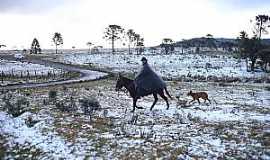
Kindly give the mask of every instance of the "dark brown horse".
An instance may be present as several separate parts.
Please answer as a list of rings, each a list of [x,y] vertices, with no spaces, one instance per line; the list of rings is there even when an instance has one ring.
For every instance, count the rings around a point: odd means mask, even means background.
[[[134,82],[134,80],[129,79],[120,75],[119,76],[116,85],[116,91],[118,91],[123,87],[125,87],[128,91],[133,99],[133,108],[132,112],[136,111],[135,110],[135,108],[142,109],[144,108],[136,106],[136,103],[139,98],[141,98],[136,95],[136,90]],[[163,89],[161,89],[148,95],[153,94],[154,98],[154,101],[150,109],[151,111],[158,100],[158,98],[157,94],[165,100],[167,105],[167,109],[169,109],[169,106],[168,99],[164,94],[164,93]],[[167,95],[172,99],[172,98],[168,92],[166,88],[164,89]]]

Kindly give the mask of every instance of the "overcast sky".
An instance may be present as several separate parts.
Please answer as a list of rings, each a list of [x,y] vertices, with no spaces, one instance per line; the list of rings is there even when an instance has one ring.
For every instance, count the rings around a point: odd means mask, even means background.
[[[59,32],[63,35],[64,44],[62,48],[70,48],[74,46],[77,48],[87,48],[86,42],[90,41],[97,45],[102,45],[109,48],[111,45],[102,38],[106,27],[110,24],[117,24],[127,29],[131,28],[144,37],[146,46],[158,45],[163,38],[171,38],[176,41],[196,37],[202,37],[209,33],[216,37],[236,38],[241,30],[245,30],[252,35],[251,29],[253,25],[249,21],[259,14],[265,14],[270,15],[270,0],[0,0],[0,44],[6,44],[8,49],[16,49],[29,48],[34,37],[39,40],[42,48],[54,48],[52,41],[53,32]],[[264,38],[269,38],[269,35],[265,35]]]

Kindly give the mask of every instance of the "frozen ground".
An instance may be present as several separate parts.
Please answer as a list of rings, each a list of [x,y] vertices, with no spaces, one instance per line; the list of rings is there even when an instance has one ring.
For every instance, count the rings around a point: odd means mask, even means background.
[[[201,55],[197,54],[161,55],[134,55],[114,54],[116,55],[108,54],[92,54],[80,53],[78,54],[65,54],[64,56],[60,56],[58,60],[65,63],[69,64],[90,65],[94,66],[98,68],[106,68],[116,72],[124,72],[133,73],[137,72],[141,66],[140,60],[142,56],[146,56],[150,64],[161,76],[174,79],[182,76],[189,77],[199,76],[208,77],[212,76],[221,77],[227,77],[250,78],[260,78],[269,77],[269,74],[261,72],[247,72],[245,61],[236,59],[230,56],[218,55]]]
[[[7,93],[1,94],[0,104],[1,108],[0,117],[0,143],[4,159],[23,158],[50,159],[56,158],[77,159],[91,158],[96,159],[149,159],[154,158],[177,159],[270,159],[270,87],[262,84],[252,85],[242,84],[234,85],[230,84],[222,85],[215,83],[188,83],[172,82],[168,83],[169,91],[174,97],[179,96],[179,100],[175,99],[170,101],[170,109],[166,110],[165,103],[160,99],[152,112],[148,110],[153,101],[153,96],[145,97],[138,101],[138,105],[145,108],[131,113],[132,100],[126,92],[115,92],[115,80],[103,80],[64,87],[59,87],[49,90],[57,90],[58,100],[69,104],[72,96],[77,108],[69,112],[60,111],[53,103],[48,103],[48,89],[17,90],[9,93],[13,95],[10,101],[15,103],[17,98],[24,97],[30,102],[26,112],[19,117],[15,118],[5,112],[3,98]],[[101,109],[95,112],[91,121],[82,112],[79,100],[84,97],[95,97],[100,103]],[[198,91],[207,91],[212,102],[200,105],[196,102],[190,105],[182,105],[180,101],[190,101],[191,97],[185,96],[190,89]],[[28,116],[38,122],[32,126],[27,125]]]
[[[109,74],[106,73],[84,69],[79,67],[50,62],[50,61],[35,59],[27,59],[32,63],[26,62],[11,61],[1,60],[0,63],[0,77],[1,75],[0,84],[0,89],[7,89],[26,88],[41,87],[65,84],[77,83],[81,82],[94,80],[102,78]],[[6,75],[2,77],[2,72]]]
[[[16,61],[0,60],[0,73],[2,73],[2,71],[5,75],[26,76],[33,76],[37,75],[38,76],[44,75],[48,75],[49,71],[52,74],[58,74],[62,71],[59,69],[57,69],[53,68],[38,64],[36,64],[25,62]]]

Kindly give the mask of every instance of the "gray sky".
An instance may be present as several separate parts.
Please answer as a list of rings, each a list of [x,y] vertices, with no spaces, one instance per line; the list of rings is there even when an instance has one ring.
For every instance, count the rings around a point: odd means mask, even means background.
[[[133,29],[144,37],[146,46],[158,45],[163,38],[171,38],[174,40],[178,40],[204,36],[209,33],[217,37],[236,38],[241,30],[245,30],[250,34],[252,34],[251,30],[252,26],[250,20],[259,14],[266,14],[270,15],[270,1],[264,0],[166,0],[70,0],[0,0],[0,18],[1,22],[0,29],[0,43],[6,44],[8,49],[16,49],[29,48],[34,37],[39,40],[42,48],[54,48],[52,41],[53,32],[59,32],[63,35],[64,43],[63,48],[70,48],[75,45],[78,48],[87,48],[86,42],[90,41],[98,45],[102,45],[106,47],[110,47],[109,43],[102,39],[105,28],[110,24],[116,24],[120,25],[126,29]],[[269,38],[269,35],[265,35],[264,38]],[[116,47],[122,47],[119,43]]]

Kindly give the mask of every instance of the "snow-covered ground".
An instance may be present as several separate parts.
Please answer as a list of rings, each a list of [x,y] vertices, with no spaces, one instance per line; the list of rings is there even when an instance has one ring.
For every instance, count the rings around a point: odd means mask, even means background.
[[[25,62],[16,61],[0,60],[0,75],[2,72],[6,75],[25,76],[35,76],[48,75],[48,73],[53,74],[59,74],[61,71],[61,69],[57,69],[42,65]]]
[[[98,159],[149,159],[153,158],[172,159],[269,159],[270,117],[270,87],[263,84],[251,85],[237,85],[219,86],[215,83],[188,83],[174,82],[168,83],[169,92],[175,97],[179,96],[181,100],[190,101],[192,97],[187,97],[187,93],[190,89],[198,91],[207,91],[212,102],[199,104],[197,102],[183,107],[176,98],[170,101],[170,109],[166,111],[166,104],[160,98],[153,111],[149,110],[153,100],[152,95],[139,100],[137,105],[145,108],[131,113],[132,107],[132,100],[126,92],[115,92],[115,80],[103,80],[66,88],[60,87],[56,88],[58,100],[69,104],[71,95],[77,107],[76,111],[66,112],[60,111],[53,103],[45,103],[48,99],[48,89],[14,91],[9,93],[13,95],[11,102],[15,103],[17,98],[27,94],[26,98],[30,103],[29,110],[17,118],[12,117],[3,110],[4,102],[2,101],[4,94],[0,98],[0,133],[6,141],[5,145],[9,152],[4,159],[14,158],[14,154],[18,157],[23,156],[21,150],[30,146],[31,150],[24,151],[26,159],[35,154],[37,159],[55,159],[59,158],[72,159],[83,159],[87,158]],[[96,111],[91,122],[88,116],[83,115],[79,101],[83,97],[94,97],[100,102],[101,110]],[[28,127],[26,123],[29,116],[38,121],[33,127]]]
[[[93,65],[99,68],[108,68],[116,72],[126,72],[133,73],[138,72],[141,66],[140,60],[144,56],[148,59],[149,63],[161,76],[169,78],[178,78],[182,76],[202,76],[207,77],[211,76],[222,77],[231,77],[248,78],[269,77],[269,74],[261,72],[247,72],[245,60],[240,60],[229,56],[219,55],[180,54],[166,55],[137,55],[115,54],[116,55],[108,54],[91,54],[82,53],[78,54],[67,54],[60,56],[58,60],[65,63],[70,64],[77,64],[81,65],[88,64]]]
[[[7,92],[3,90],[0,96],[0,155],[5,159],[128,159],[249,159],[270,159],[270,88],[269,84],[221,83],[199,82],[183,82],[175,81],[167,82],[169,92],[174,96],[174,100],[170,100],[170,107],[167,111],[165,102],[160,98],[153,110],[149,110],[154,99],[151,95],[138,100],[137,105],[145,108],[131,113],[132,107],[132,100],[127,92],[115,92],[115,86],[116,80],[108,79],[88,83],[74,84],[66,87],[58,86],[51,88],[29,89],[12,90]],[[69,54],[59,55],[58,61],[67,63],[92,65],[98,68],[110,69],[115,72],[122,72],[134,73],[138,72],[141,66],[140,58],[146,56],[151,66],[161,75],[168,78],[199,75],[206,76],[251,78],[269,76],[263,72],[247,73],[244,61],[220,55],[215,56],[191,54],[178,55],[123,55],[97,54],[91,55],[80,53],[82,54]],[[102,108],[94,113],[91,119],[83,114],[80,99],[95,97],[99,102]],[[19,105],[19,99],[23,96],[29,103],[24,114],[14,117],[7,113],[7,95],[12,95],[8,100],[14,106]],[[188,102],[192,99],[186,95],[190,90],[207,92],[212,103],[200,103],[184,104],[181,102]],[[48,94],[49,90],[57,90],[57,103],[49,101]],[[71,105],[74,109],[69,112],[60,110],[62,104],[69,109]],[[33,126],[29,126],[29,117],[37,122]],[[93,73],[93,78],[105,75]]]

